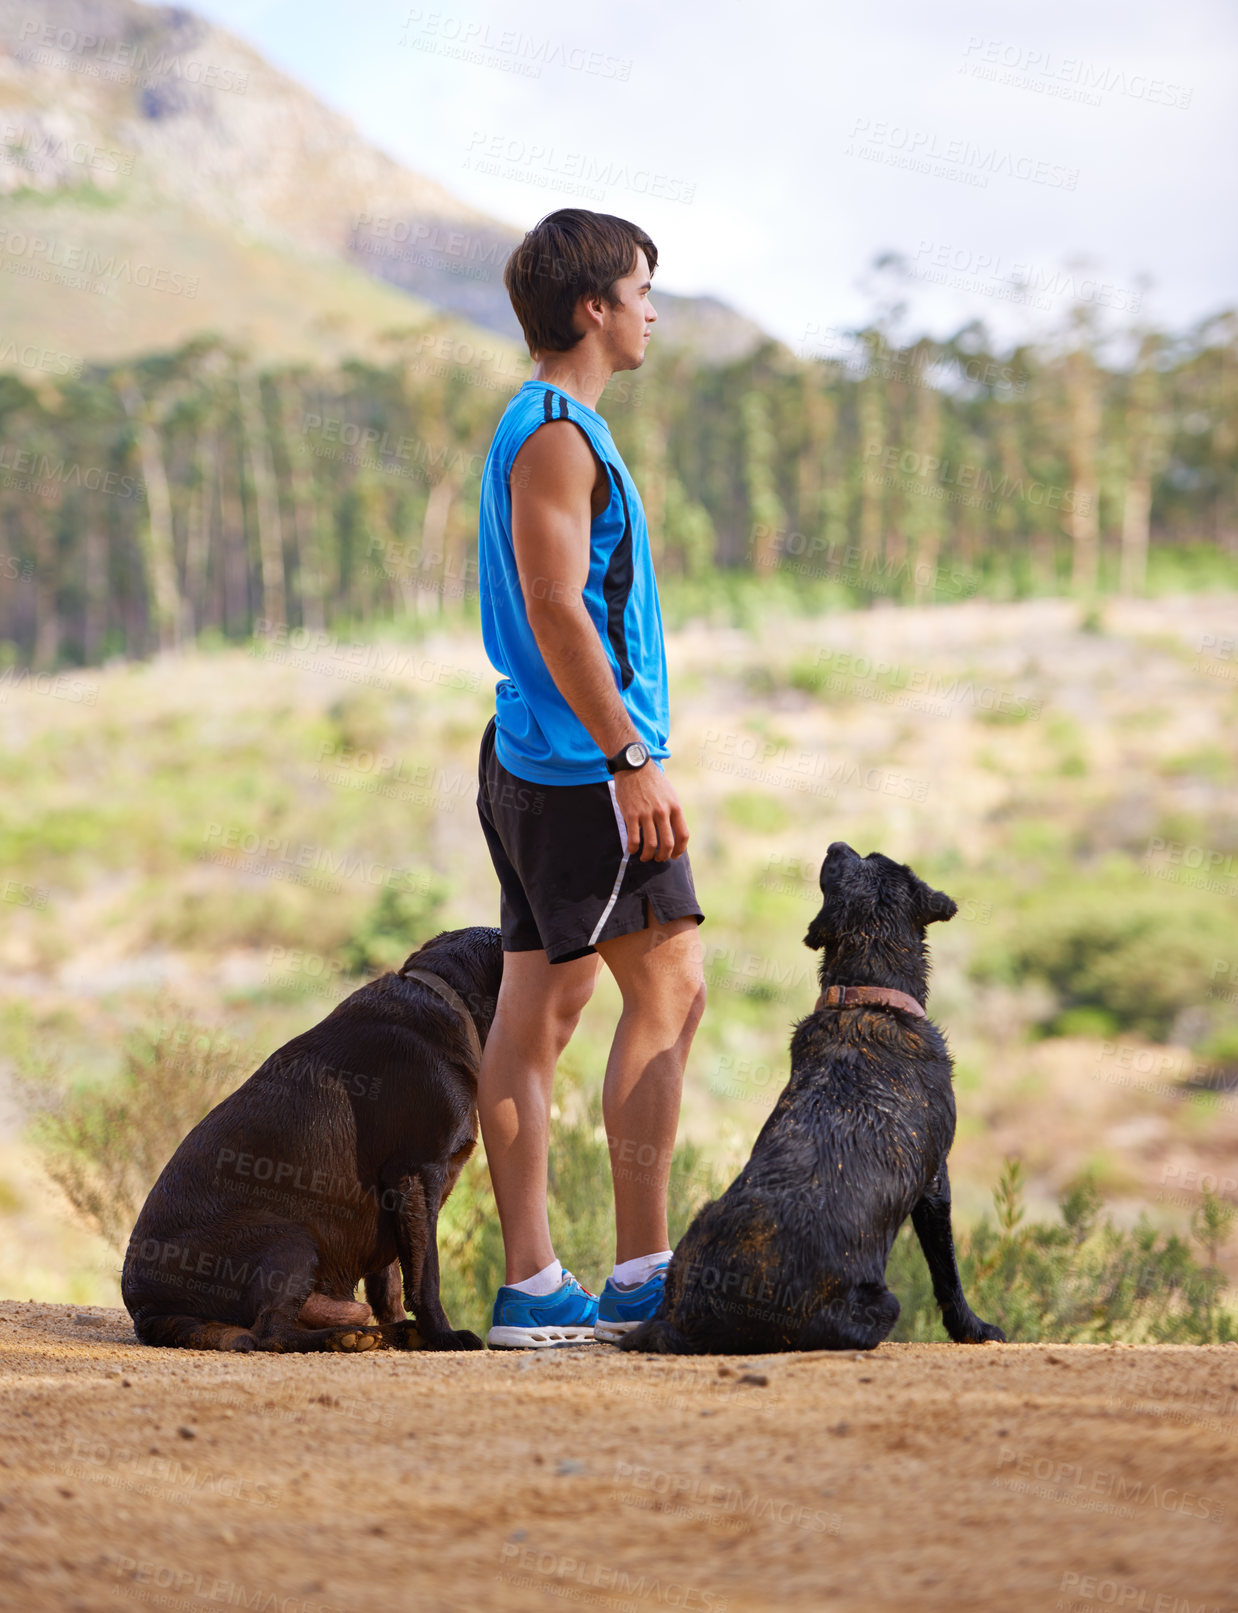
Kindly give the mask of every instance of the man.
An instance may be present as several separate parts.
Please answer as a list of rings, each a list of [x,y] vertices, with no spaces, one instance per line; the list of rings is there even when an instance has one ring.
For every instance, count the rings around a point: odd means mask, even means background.
[[[686,853],[688,831],[676,793],[660,764],[668,755],[668,705],[662,624],[642,502],[596,405],[611,374],[640,367],[656,316],[648,298],[657,250],[645,232],[618,217],[565,208],[541,220],[508,259],[504,281],[534,361],[534,376],[514,395],[499,424],[483,471],[479,529],[479,586],[485,647],[501,678],[479,758],[479,814],[500,885],[505,970],[478,1082],[480,1123],[504,1238],[506,1267],[487,1341],[493,1347],[540,1347],[616,1338],[658,1309],[669,1256],[666,1195],[686,1058],[706,1000],[697,927],[701,919]],[[599,1301],[562,1268],[551,1245],[546,1201],[549,1117],[554,1069],[594,988],[600,959],[613,972],[624,1002],[602,1085],[616,1212],[616,1263]]]

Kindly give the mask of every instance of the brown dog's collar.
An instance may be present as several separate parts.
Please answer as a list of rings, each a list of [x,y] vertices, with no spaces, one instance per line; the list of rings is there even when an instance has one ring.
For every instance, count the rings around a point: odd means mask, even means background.
[[[401,978],[414,979],[425,985],[434,992],[450,1007],[454,1010],[463,1023],[474,1059],[479,1071],[482,1058],[482,1045],[473,1016],[462,998],[445,980],[430,971],[415,967],[408,967],[397,971]]]
[[[907,993],[895,989],[872,986],[833,985],[822,991],[814,1007],[814,1012],[832,1008],[837,1009],[863,1005],[895,1007],[909,1012],[918,1017],[927,1017],[925,1010],[917,1000]]]

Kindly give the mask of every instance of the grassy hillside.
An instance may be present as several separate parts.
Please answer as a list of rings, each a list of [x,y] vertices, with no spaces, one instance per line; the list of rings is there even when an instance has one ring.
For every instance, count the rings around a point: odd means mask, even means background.
[[[1146,1209],[1165,1225],[1184,1229],[1209,1184],[1234,1199],[1238,1097],[1210,1090],[1238,1061],[1238,860],[1233,813],[1238,687],[1231,661],[1200,643],[1224,644],[1235,601],[1218,597],[1111,603],[1100,619],[1063,600],[766,618],[750,631],[688,623],[670,636],[676,779],[689,817],[712,999],[691,1061],[683,1130],[724,1171],[746,1151],[785,1077],[787,1031],[814,999],[813,956],[802,947],[821,857],[832,838],[904,858],[960,901],[959,918],[935,929],[932,1010],[956,1049],[960,1124],[951,1173],[964,1219],[985,1207],[1006,1154],[1023,1159],[1031,1205],[1039,1211],[1087,1171],[1121,1222]],[[49,1068],[68,1081],[111,1081],[134,1034],[200,1022],[235,1040],[235,1080],[350,990],[355,961],[401,957],[433,927],[495,920],[497,894],[474,817],[475,757],[493,686],[476,631],[464,623],[420,638],[274,643],[0,683],[0,858],[6,873],[0,964],[0,1036],[6,1075]],[[83,1233],[39,1175],[11,1108],[0,1169],[0,1294],[115,1302],[116,1255]],[[617,1001],[605,982],[563,1067],[568,1108],[598,1082]]]
[[[4,312],[0,325],[0,348],[10,357],[4,367],[72,374],[53,358],[63,354],[72,368],[140,351],[172,349],[202,331],[225,333],[273,361],[330,365],[353,356],[381,356],[385,333],[424,322],[432,313],[429,305],[328,254],[237,233],[207,215],[140,193],[41,195],[30,192],[3,202],[3,244],[0,249]],[[486,343],[519,359],[517,346],[490,335]],[[22,362],[30,348],[53,357]]]

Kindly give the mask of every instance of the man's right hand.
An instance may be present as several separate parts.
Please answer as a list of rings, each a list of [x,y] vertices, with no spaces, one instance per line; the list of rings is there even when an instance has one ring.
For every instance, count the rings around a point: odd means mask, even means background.
[[[637,770],[622,770],[614,775],[616,796],[627,830],[629,854],[634,854],[640,846],[640,861],[656,860],[662,862],[679,857],[687,848],[689,833],[676,792],[660,767],[652,759]]]

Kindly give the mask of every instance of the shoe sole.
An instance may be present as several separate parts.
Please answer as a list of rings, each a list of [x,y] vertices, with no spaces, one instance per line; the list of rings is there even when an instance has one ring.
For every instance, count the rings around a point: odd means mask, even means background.
[[[592,1336],[599,1342],[616,1343],[625,1335],[641,1325],[641,1321],[621,1321],[599,1320],[594,1327]]]
[[[565,1347],[595,1342],[595,1329],[591,1326],[547,1326],[531,1328],[508,1326],[492,1326],[486,1337],[486,1345],[490,1348],[520,1349]]]

